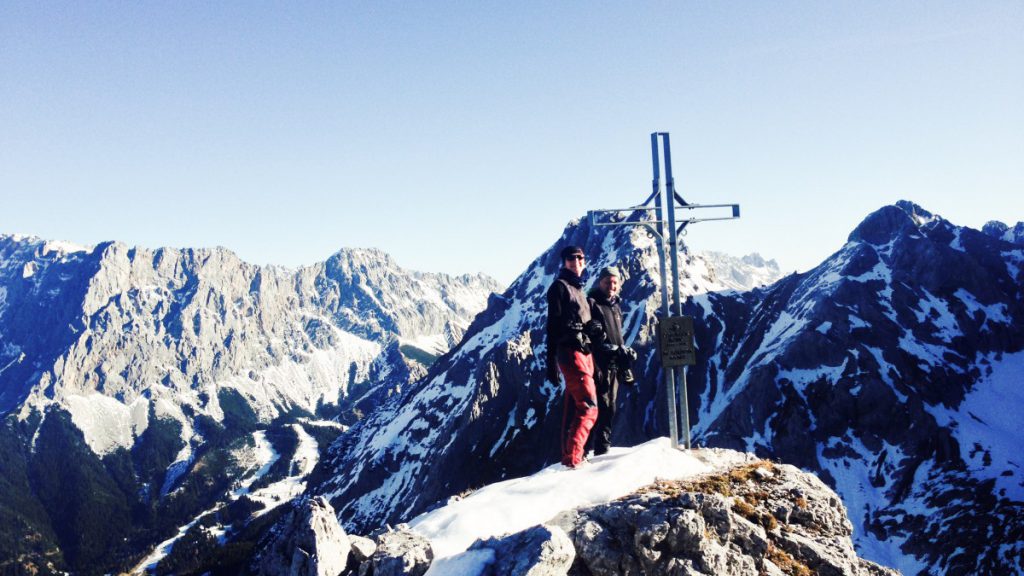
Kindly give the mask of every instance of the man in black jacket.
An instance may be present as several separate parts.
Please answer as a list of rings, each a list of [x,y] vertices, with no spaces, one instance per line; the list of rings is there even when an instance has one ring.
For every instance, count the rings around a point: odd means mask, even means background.
[[[619,293],[621,279],[618,270],[613,267],[607,267],[601,270],[598,281],[588,294],[593,324],[601,330],[594,335],[593,349],[595,357],[595,371],[594,375],[598,407],[598,417],[594,428],[591,432],[590,441],[595,455],[605,454],[611,446],[611,435],[619,383],[636,356],[632,348],[625,346],[622,331],[622,316]]]
[[[575,468],[584,460],[584,448],[591,429],[598,416],[597,400],[593,376],[594,366],[589,334],[594,329],[590,306],[582,289],[582,274],[585,267],[585,257],[582,249],[577,246],[568,246],[561,251],[562,266],[556,279],[549,288],[547,294],[548,311],[547,326],[547,379],[555,385],[559,384],[559,370],[565,378],[565,390],[561,444],[562,462],[566,467]]]

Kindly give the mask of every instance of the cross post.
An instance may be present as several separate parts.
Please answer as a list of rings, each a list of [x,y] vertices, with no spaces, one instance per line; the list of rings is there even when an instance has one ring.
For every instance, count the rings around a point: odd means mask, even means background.
[[[680,285],[678,253],[680,248],[679,236],[689,224],[706,221],[738,219],[740,215],[739,204],[700,205],[687,203],[676,191],[672,171],[669,133],[665,132],[651,133],[651,142],[653,173],[652,192],[642,204],[624,209],[593,210],[588,213],[593,226],[644,226],[655,239],[659,257],[660,287],[662,299],[662,311],[658,325],[658,347],[667,398],[670,440],[673,448],[679,448],[678,395],[677,374],[682,380],[682,411],[686,450],[691,448],[688,400],[685,366],[695,363],[693,345],[692,320],[683,316],[684,297]],[[731,216],[724,217],[696,218],[692,216],[677,221],[676,210],[693,210],[702,208],[731,208]],[[598,216],[628,212],[640,216],[634,221],[629,217],[619,222],[598,222]],[[664,161],[665,181],[662,187],[662,157]],[[654,220],[650,220],[648,214],[654,211]],[[659,154],[659,138],[663,146]],[[669,294],[669,275],[672,289]]]

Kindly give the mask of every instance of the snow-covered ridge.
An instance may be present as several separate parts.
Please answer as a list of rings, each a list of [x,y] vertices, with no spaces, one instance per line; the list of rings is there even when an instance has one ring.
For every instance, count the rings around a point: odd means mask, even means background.
[[[556,463],[530,476],[504,481],[487,486],[445,506],[417,517],[409,523],[412,529],[430,539],[437,559],[428,574],[437,576],[446,573],[443,566],[465,562],[460,557],[475,540],[518,532],[535,525],[548,522],[564,511],[611,501],[631,493],[658,480],[675,480],[724,469],[746,461],[748,457],[738,452],[708,450],[689,452],[671,448],[667,438],[659,438],[633,448],[614,448],[606,455],[595,457],[579,470],[572,470]]]
[[[1024,245],[1024,222],[1019,222],[1012,227],[1002,222],[993,220],[986,223],[982,229],[985,234],[1009,243],[1019,245]]]
[[[510,574],[561,575],[583,573],[605,576],[624,574],[752,574],[821,573],[857,576],[896,576],[894,571],[859,558],[850,538],[851,528],[845,509],[832,490],[814,476],[791,466],[764,461],[751,454],[719,449],[680,450],[671,448],[667,438],[659,438],[631,448],[617,448],[573,471],[555,464],[528,476],[487,485],[397,527],[376,532],[372,538],[345,535],[330,504],[318,497],[302,500],[268,532],[250,565],[259,576],[298,572],[332,574],[345,564],[352,573],[383,572],[388,566],[403,565],[407,573],[434,576],[486,576]]]
[[[719,252],[711,251],[703,251],[697,253],[706,264],[710,272],[714,276],[714,280],[734,290],[741,291],[746,291],[761,287],[765,287],[779,280],[782,275],[778,264],[774,259],[766,260],[759,254],[755,253],[740,257],[736,257]]]

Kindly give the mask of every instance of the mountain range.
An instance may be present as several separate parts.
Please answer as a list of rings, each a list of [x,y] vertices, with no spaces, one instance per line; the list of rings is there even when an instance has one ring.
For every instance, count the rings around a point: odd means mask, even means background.
[[[666,402],[654,342],[661,305],[656,245],[642,227],[594,227],[585,218],[572,223],[503,293],[486,277],[452,277],[404,271],[380,251],[343,250],[323,264],[297,270],[247,265],[225,250],[144,250],[111,243],[85,249],[26,237],[0,236],[0,406],[7,415],[0,433],[0,549],[18,566],[92,573],[133,566],[160,541],[198,556],[212,552],[243,566],[254,542],[288,500],[299,493],[328,499],[348,533],[367,534],[410,519],[482,486],[535,473],[557,460],[562,390],[543,380],[545,292],[557,272],[562,245],[583,245],[591,271],[610,264],[621,269],[625,340],[638,350],[637,386],[622,389],[613,441],[618,446],[635,446],[667,433]],[[1018,447],[1024,444],[1015,416],[1024,402],[1024,277],[1024,226],[990,222],[981,231],[956,225],[905,200],[868,215],[837,251],[812,270],[782,277],[776,263],[754,255],[740,258],[680,249],[686,314],[695,318],[698,364],[688,369],[689,414],[695,445],[744,451],[812,471],[837,491],[848,508],[859,555],[912,574],[1024,573],[1024,481]]]
[[[427,365],[456,342],[498,284],[485,275],[454,276],[408,271],[378,249],[343,249],[321,263],[295,270],[248,264],[226,249],[144,249],[113,242],[86,247],[22,236],[0,235],[0,414],[7,415],[0,436],[0,482],[6,483],[0,502],[5,528],[0,531],[0,551],[15,557],[43,556],[51,565],[107,572],[212,505],[246,472],[245,450],[260,449],[252,432],[265,428],[278,453],[292,454],[308,428],[325,447],[342,428],[423,374]],[[107,518],[115,518],[114,529],[93,530]]]

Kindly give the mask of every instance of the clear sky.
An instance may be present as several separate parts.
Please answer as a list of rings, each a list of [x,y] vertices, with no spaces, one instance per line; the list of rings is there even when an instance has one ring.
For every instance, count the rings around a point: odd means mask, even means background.
[[[250,262],[294,266],[321,261],[341,247],[379,246],[408,268],[458,273],[483,271],[507,283],[556,238],[567,222],[591,209],[635,204],[650,191],[650,132],[671,132],[678,189],[690,203],[740,202],[742,220],[693,226],[687,240],[692,247],[776,258],[786,271],[808,269],[840,247],[855,224],[880,206],[907,198],[959,224],[979,227],[987,220],[1024,221],[1024,2],[620,2],[86,2],[0,2],[0,230],[88,244],[111,239],[144,246],[226,246]]]

